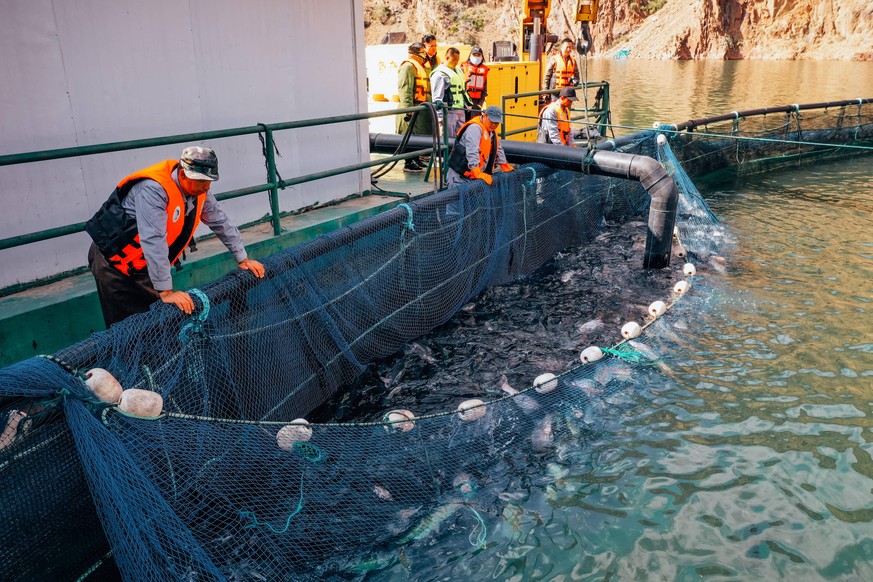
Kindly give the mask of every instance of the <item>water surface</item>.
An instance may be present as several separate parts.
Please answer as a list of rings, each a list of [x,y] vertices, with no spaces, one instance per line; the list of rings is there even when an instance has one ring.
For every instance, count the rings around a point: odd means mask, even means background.
[[[500,516],[489,516],[486,549],[473,549],[468,537],[473,523],[461,514],[431,537],[401,552],[401,559],[369,576],[386,580],[761,580],[873,580],[873,337],[873,250],[871,165],[869,157],[706,186],[703,194],[736,243],[726,251],[727,268],[707,270],[687,300],[664,321],[683,340],[667,358],[678,374],[657,383],[637,383],[602,404],[597,430],[576,450],[571,464],[543,460],[526,475],[500,483]],[[747,62],[705,63],[592,61],[589,79],[607,78],[613,85],[616,122],[641,127],[755,107],[867,97],[873,84],[873,65],[866,63]],[[580,325],[593,314],[579,313]]]

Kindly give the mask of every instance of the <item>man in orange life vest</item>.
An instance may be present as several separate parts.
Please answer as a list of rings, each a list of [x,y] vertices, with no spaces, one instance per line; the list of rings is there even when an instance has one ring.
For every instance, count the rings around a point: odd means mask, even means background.
[[[489,105],[481,115],[467,122],[460,128],[448,161],[447,184],[450,187],[477,179],[484,181],[488,185],[492,185],[492,174],[496,164],[504,172],[511,172],[514,168],[507,161],[503,148],[495,132],[502,120],[501,108]]]
[[[401,63],[398,72],[398,87],[399,107],[404,108],[416,106],[431,100],[430,68],[425,68],[426,54],[423,43],[411,43],[408,48],[408,58]],[[432,116],[428,110],[411,113],[407,113],[403,116],[397,118],[397,133],[404,134],[412,122],[412,134],[417,135],[432,135],[433,131]],[[418,159],[409,159],[405,162],[404,171],[411,172],[423,172],[427,164],[422,162]]]
[[[560,92],[558,101],[553,102],[543,109],[539,123],[537,141],[541,143],[546,143],[569,146],[574,146],[574,139],[571,131],[570,120],[570,109],[572,102],[578,101],[573,87],[565,87]]]
[[[573,42],[568,38],[564,38],[561,44],[560,53],[553,56],[549,61],[545,75],[542,88],[544,90],[558,89],[575,86],[578,82],[578,67],[575,59],[572,55],[573,47]],[[551,100],[556,102],[557,98],[553,95]]]
[[[133,314],[148,311],[150,305],[159,299],[165,303],[173,304],[189,315],[195,307],[188,292],[173,290],[170,267],[176,263],[190,242],[199,223],[206,224],[233,254],[240,268],[260,278],[264,276],[264,266],[257,261],[248,258],[238,228],[231,223],[210,190],[212,182],[218,180],[217,156],[211,148],[193,146],[183,150],[180,160],[166,160],[136,172],[121,180],[110,197],[86,224],[85,229],[94,241],[89,249],[89,266],[96,280],[99,299],[107,327]]]

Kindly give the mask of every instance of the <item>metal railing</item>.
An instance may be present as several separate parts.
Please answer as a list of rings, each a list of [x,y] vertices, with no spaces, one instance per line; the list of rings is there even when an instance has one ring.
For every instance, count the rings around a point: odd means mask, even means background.
[[[215,195],[218,200],[225,200],[268,191],[270,195],[270,218],[275,236],[281,233],[278,190],[308,182],[356,171],[397,161],[434,153],[432,148],[425,149],[310,174],[286,180],[278,179],[275,157],[274,132],[363,120],[427,110],[427,106],[417,106],[370,113],[363,113],[270,124],[259,124],[251,126],[101,144],[14,154],[0,156],[0,167],[81,156],[85,156],[197,141],[257,134],[265,134],[263,151],[267,173],[267,182]],[[82,232],[85,222],[71,224],[0,239],[0,250],[11,248]]]
[[[586,111],[582,109],[571,109],[571,122],[581,122],[596,125],[601,135],[605,135],[610,122],[610,108],[609,85],[606,81],[585,83],[573,87],[576,91],[581,90],[586,91],[592,89],[603,90],[600,99],[600,107],[596,109],[590,109]],[[501,110],[507,115],[506,104],[508,100],[530,97],[537,97],[541,95],[558,95],[562,89],[539,90],[539,91],[502,95],[501,100]],[[539,117],[532,126],[507,131],[505,121],[501,128],[501,140],[510,136],[538,130]],[[572,112],[583,112],[580,116],[573,117]],[[595,97],[591,102],[597,102]]]

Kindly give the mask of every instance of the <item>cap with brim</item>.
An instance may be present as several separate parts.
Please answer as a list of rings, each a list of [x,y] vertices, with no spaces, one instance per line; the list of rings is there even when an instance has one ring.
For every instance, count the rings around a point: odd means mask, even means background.
[[[217,156],[212,148],[195,146],[192,146],[184,149],[180,158],[180,164],[185,174],[189,179],[196,180],[217,181],[219,178]]]
[[[492,122],[497,123],[502,123],[502,112],[500,108],[496,106],[488,106],[484,111],[484,115],[488,117]]]
[[[478,54],[482,55],[483,53],[482,49],[480,47],[476,46],[473,46],[471,50],[471,54]]]
[[[572,88],[563,88],[560,93],[560,97],[564,97],[568,98],[572,101],[578,101],[578,98],[576,96],[576,90]]]

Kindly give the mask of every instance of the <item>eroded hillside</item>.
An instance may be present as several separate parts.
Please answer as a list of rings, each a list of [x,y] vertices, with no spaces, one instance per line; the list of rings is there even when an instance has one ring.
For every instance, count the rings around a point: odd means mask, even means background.
[[[867,0],[631,0],[600,0],[600,18],[592,27],[594,42],[592,56],[613,57],[621,51],[629,58],[650,59],[873,60],[873,4]],[[435,33],[441,42],[479,44],[489,53],[494,40],[517,41],[518,25],[522,12],[522,0],[364,0],[367,44],[379,44],[388,32],[406,32],[408,42],[419,40],[422,34]],[[548,25],[550,32],[575,39],[579,29],[574,23],[576,0],[553,0]]]

